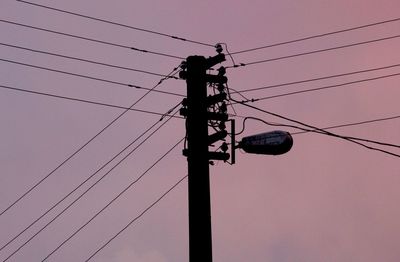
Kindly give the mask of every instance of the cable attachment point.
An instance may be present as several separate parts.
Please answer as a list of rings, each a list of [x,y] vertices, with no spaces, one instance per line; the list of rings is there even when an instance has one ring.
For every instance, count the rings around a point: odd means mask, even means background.
[[[218,69],[218,75],[220,76],[224,76],[226,73],[226,68],[222,66]]]
[[[217,44],[215,45],[216,51],[218,54],[219,54],[223,52],[223,48],[222,48],[221,44]]]
[[[182,61],[180,65],[180,67],[183,71],[184,70],[187,68],[187,61]]]

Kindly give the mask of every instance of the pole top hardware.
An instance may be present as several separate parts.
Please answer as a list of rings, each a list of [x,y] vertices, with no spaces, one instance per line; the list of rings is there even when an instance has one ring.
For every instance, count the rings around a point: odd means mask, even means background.
[[[215,45],[216,51],[218,54],[219,54],[223,52],[223,49],[221,44],[217,44]]]
[[[211,57],[207,58],[206,61],[206,69],[209,69],[217,64],[225,61],[226,59],[225,60],[225,55],[223,53],[219,53],[218,55]]]

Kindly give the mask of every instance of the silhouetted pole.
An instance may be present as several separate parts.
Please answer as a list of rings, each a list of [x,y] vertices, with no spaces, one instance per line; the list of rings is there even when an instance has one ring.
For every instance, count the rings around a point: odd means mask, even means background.
[[[187,58],[187,73],[186,77],[187,87],[187,146],[188,174],[188,191],[189,213],[189,262],[212,262],[212,242],[211,219],[210,194],[209,169],[208,146],[208,125],[206,100],[207,96],[207,90],[206,73],[207,67],[205,57],[199,56],[191,56]]]
[[[226,102],[227,98],[226,85],[228,79],[224,76],[226,72],[225,67],[220,67],[217,74],[206,74],[207,70],[219,63],[225,61],[225,56],[222,52],[222,46],[216,45],[217,56],[206,58],[202,56],[189,56],[183,66],[179,76],[187,81],[187,98],[182,102],[181,115],[186,116],[186,125],[187,139],[183,153],[187,157],[188,165],[188,187],[189,221],[189,262],[212,262],[212,238],[210,192],[209,165],[209,160],[217,160],[227,162],[230,158],[230,154],[226,152],[228,148],[225,138],[227,134],[225,123],[228,119]],[[281,131],[274,131],[246,137],[242,139],[238,146],[235,145],[235,134],[234,121],[231,121],[231,165],[235,162],[234,149],[240,148],[249,153],[273,155],[284,154],[292,148],[293,140],[289,133]],[[218,149],[210,152],[208,147],[220,141],[224,141]],[[214,90],[214,95],[207,96],[207,88],[208,82]],[[208,131],[209,120],[215,132],[209,136]]]

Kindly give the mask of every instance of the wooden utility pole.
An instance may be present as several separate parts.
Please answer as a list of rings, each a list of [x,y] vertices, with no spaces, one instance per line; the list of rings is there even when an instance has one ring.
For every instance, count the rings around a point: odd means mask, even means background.
[[[187,148],[183,154],[187,156],[188,166],[188,181],[189,215],[189,262],[212,262],[212,241],[211,218],[210,193],[209,164],[210,159],[221,158],[229,158],[229,154],[215,152],[209,153],[208,148],[210,141],[208,134],[208,121],[212,118],[218,116],[218,113],[213,115],[208,112],[208,108],[210,104],[210,97],[207,96],[207,82],[226,81],[226,77],[214,75],[207,75],[207,70],[216,64],[225,60],[224,54],[218,54],[217,56],[209,58],[201,56],[191,56],[186,59],[186,68],[181,77],[186,79],[187,85],[187,98],[185,104],[187,109],[185,113],[186,118],[187,142]]]

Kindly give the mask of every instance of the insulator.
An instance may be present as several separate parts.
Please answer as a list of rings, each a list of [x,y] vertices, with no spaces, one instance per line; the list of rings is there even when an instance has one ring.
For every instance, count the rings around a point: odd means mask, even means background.
[[[230,154],[229,153],[219,152],[208,152],[208,158],[211,160],[220,160],[225,161],[229,160],[230,156]]]
[[[187,98],[184,98],[181,103],[183,107],[187,107],[188,103],[188,102]]]
[[[226,152],[229,148],[228,149],[228,144],[224,142],[221,146],[221,150],[224,152]]]
[[[184,107],[182,108],[180,108],[179,112],[181,116],[187,117],[188,113],[188,109]]]
[[[226,121],[228,120],[228,114],[224,113],[214,112],[207,112],[207,119],[209,120]]]
[[[180,63],[180,67],[183,71],[184,70],[187,68],[187,62],[186,61],[182,61],[181,65]]]
[[[213,57],[210,57],[206,59],[206,69],[208,69],[212,67],[217,64],[222,62],[225,61],[225,55],[223,53],[219,53],[219,54]]]
[[[218,91],[220,92],[224,92],[225,91],[225,87],[224,84],[220,83],[218,85]]]
[[[221,45],[222,44],[217,44],[215,45],[216,51],[218,54],[222,53],[223,49]]]
[[[180,71],[179,73],[179,77],[182,79],[186,80],[187,76],[187,72],[185,71]]]
[[[221,66],[218,70],[218,75],[222,76],[226,74],[226,70],[225,67]]]
[[[221,130],[225,130],[226,129],[226,125],[224,121],[222,121],[218,124],[218,128]]]
[[[209,107],[218,103],[220,103],[227,99],[227,97],[226,93],[221,93],[219,94],[214,95],[206,97],[206,103],[207,107]]]
[[[215,133],[208,136],[208,144],[210,145],[220,140],[224,139],[227,135],[228,134],[227,131],[223,130],[224,131],[220,131]]]
[[[208,74],[206,76],[206,82],[212,83],[223,84],[227,83],[227,77],[218,75],[214,75]]]
[[[226,113],[227,111],[227,106],[225,102],[224,101],[220,107],[220,111],[223,113]]]

